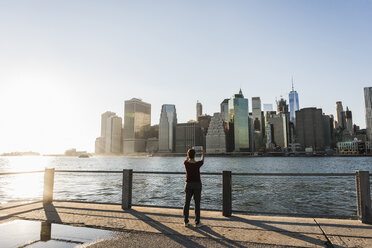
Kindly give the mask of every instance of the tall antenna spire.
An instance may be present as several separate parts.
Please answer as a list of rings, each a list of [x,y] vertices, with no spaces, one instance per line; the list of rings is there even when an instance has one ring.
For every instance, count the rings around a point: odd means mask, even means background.
[[[294,91],[294,86],[293,79],[293,75],[291,80],[292,82],[292,91]]]

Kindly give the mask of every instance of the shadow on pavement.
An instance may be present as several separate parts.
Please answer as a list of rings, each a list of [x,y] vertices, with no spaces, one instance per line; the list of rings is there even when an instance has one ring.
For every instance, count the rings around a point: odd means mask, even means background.
[[[201,228],[195,228],[194,231],[203,235],[204,236],[214,240],[216,242],[226,247],[232,248],[235,247],[242,248],[247,247],[240,244],[235,241],[228,239],[220,234],[212,230],[210,227],[206,226],[202,226]]]
[[[326,245],[326,242],[323,240],[314,238],[303,234],[304,233],[295,232],[291,232],[287,230],[267,224],[266,221],[250,220],[245,219],[237,216],[233,216],[229,218],[231,219],[229,220],[236,221],[246,223],[263,229],[269,231],[273,231],[287,236],[291,238],[298,239],[305,242],[309,243],[315,246],[316,245]],[[314,221],[314,226],[317,226],[315,222]],[[320,235],[324,235],[322,234],[317,234]],[[303,224],[299,224],[297,225],[301,225]]]
[[[135,210],[131,209],[131,210],[126,211],[131,214],[138,219],[146,221],[146,225],[147,224],[164,234],[172,234],[168,236],[168,237],[184,247],[195,247],[200,248],[204,247],[193,241],[189,238],[185,236],[173,229],[172,229],[161,223],[140,212],[138,212]]]

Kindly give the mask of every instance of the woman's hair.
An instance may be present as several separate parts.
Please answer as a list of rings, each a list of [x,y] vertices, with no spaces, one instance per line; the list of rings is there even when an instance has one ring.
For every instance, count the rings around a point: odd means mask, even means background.
[[[196,153],[194,149],[190,149],[187,151],[187,155],[190,159],[194,159],[195,157],[195,153]]]

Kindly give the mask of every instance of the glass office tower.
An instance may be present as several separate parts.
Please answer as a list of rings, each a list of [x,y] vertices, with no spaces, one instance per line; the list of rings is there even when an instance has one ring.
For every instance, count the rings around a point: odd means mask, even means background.
[[[250,146],[249,143],[249,133],[248,114],[249,116],[248,107],[248,99],[244,98],[241,90],[240,89],[239,94],[235,94],[229,101],[229,120],[233,123],[234,129],[234,147],[235,145],[234,151],[249,151]]]
[[[177,118],[176,109],[175,105],[167,104],[163,104],[162,107],[159,124],[159,151],[162,152],[173,152],[175,149],[175,133],[177,121]]]
[[[290,114],[290,119],[293,123],[295,119],[295,114],[299,109],[299,102],[298,95],[297,91],[294,90],[293,83],[292,85],[292,91],[290,91],[289,96]]]

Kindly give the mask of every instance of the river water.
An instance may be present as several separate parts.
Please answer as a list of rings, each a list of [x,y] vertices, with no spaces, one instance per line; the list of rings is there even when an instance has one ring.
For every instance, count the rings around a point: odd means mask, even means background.
[[[356,194],[354,177],[319,177],[233,176],[233,210],[240,210],[258,212],[351,216],[356,214]],[[367,170],[372,172],[372,157],[235,157],[231,158],[215,157],[206,157],[205,164],[201,167],[201,172],[221,172],[226,169],[234,172],[257,173],[353,173],[357,170]],[[115,170],[132,169],[136,171],[184,171],[183,162],[184,158],[178,157],[166,158],[162,157],[140,158],[110,157],[94,157],[88,158],[31,156],[29,157],[0,157],[0,172],[43,170],[45,168],[84,170]],[[121,203],[122,174],[89,174],[55,173],[54,199]],[[184,175],[163,175],[133,174],[133,204],[155,205],[179,207],[183,206],[183,196]],[[0,176],[0,203],[33,201],[42,199],[43,183],[43,173],[37,174],[15,175]],[[222,209],[222,180],[221,176],[202,175],[203,186],[201,207],[205,209]]]

